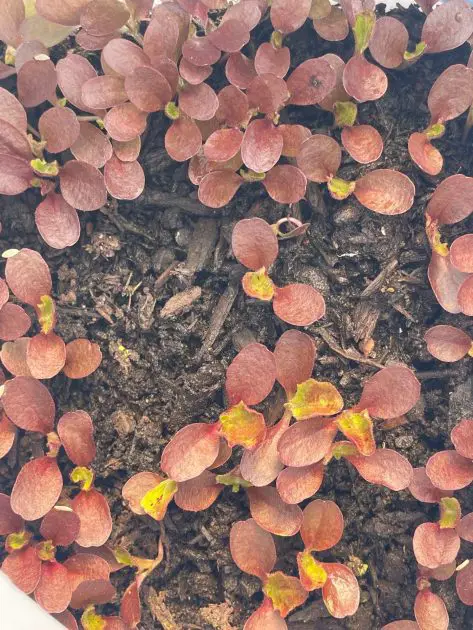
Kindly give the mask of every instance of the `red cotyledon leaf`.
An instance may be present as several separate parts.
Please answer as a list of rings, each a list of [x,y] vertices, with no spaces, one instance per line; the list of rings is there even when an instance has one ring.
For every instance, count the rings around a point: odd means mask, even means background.
[[[198,153],[202,145],[202,134],[195,122],[189,118],[185,117],[181,117],[174,121],[165,134],[165,146],[166,150],[172,159],[179,162],[186,161]]]
[[[219,208],[228,204],[234,196],[243,183],[243,179],[237,174],[229,170],[224,169],[213,171],[207,174],[201,179],[199,187],[198,196],[201,203],[211,208]]]
[[[277,560],[275,543],[270,533],[261,528],[253,518],[243,521],[239,521],[233,524],[230,533],[230,549],[232,557],[236,565],[245,573],[256,576],[262,581],[264,581],[273,568]]]
[[[6,154],[0,154],[0,193],[11,196],[19,194],[23,192],[29,188],[34,174],[29,161],[19,157]]]
[[[265,598],[262,605],[249,617],[244,626],[243,630],[269,630],[287,630],[287,624],[281,616],[279,612],[273,608],[270,598]]]
[[[0,340],[5,341],[13,341],[23,336],[29,329],[31,325],[31,320],[29,316],[21,306],[12,303],[8,303],[4,305],[0,311]]]
[[[382,69],[367,61],[363,54],[356,54],[346,63],[343,74],[343,84],[347,93],[360,103],[378,100],[385,94],[388,86],[388,80],[386,75]]]
[[[153,65],[156,60],[162,57],[174,59],[178,45],[178,41],[180,36],[179,21],[178,15],[166,10],[166,5],[162,6],[156,7],[156,11],[148,25],[144,35],[143,49]]]
[[[230,84],[240,89],[246,89],[256,75],[256,72],[253,60],[247,57],[240,52],[230,54],[225,67],[225,74]]]
[[[272,74],[260,74],[252,80],[246,91],[248,97],[250,108],[255,109],[264,114],[273,114],[278,112],[283,108],[289,97],[288,89],[285,81]]]
[[[93,109],[107,109],[120,104],[125,103],[128,99],[128,95],[125,89],[125,85],[123,77],[114,75],[102,75],[88,79],[83,85],[81,95],[82,100],[87,107]]]
[[[47,379],[57,375],[63,369],[66,359],[66,347],[63,339],[53,332],[47,334],[41,333],[30,338],[26,350],[26,362],[32,376],[37,379]]]
[[[454,240],[450,248],[450,261],[455,268],[464,273],[473,273],[473,234],[464,234]]]
[[[323,567],[327,574],[327,580],[322,589],[323,600],[327,609],[332,616],[339,619],[354,615],[358,609],[360,600],[360,591],[358,583],[351,569],[339,563],[323,563]]]
[[[448,325],[438,325],[429,329],[423,337],[427,344],[427,349],[430,354],[441,361],[448,362],[454,362],[459,360],[466,356],[472,347],[473,342],[469,335],[458,328]]]
[[[17,47],[20,40],[18,31],[25,18],[25,7],[22,0],[5,0],[0,9],[0,38],[9,46]]]
[[[221,90],[218,94],[219,106],[215,114],[216,118],[220,123],[225,124],[229,127],[237,127],[245,121],[248,115],[249,106],[248,99],[245,93],[233,85],[228,85]]]
[[[298,384],[295,394],[290,397],[286,406],[291,412],[293,417],[297,420],[306,420],[319,416],[328,416],[338,414],[343,408],[343,400],[339,392],[331,383],[324,381],[318,381],[312,378]]]
[[[70,108],[55,106],[44,112],[41,116],[38,122],[38,127],[41,137],[46,143],[46,148],[49,153],[59,153],[71,147],[79,136],[80,130],[80,126],[76,115]]]
[[[72,0],[66,3],[61,0],[38,0],[36,10],[44,19],[60,24],[70,26],[76,26],[80,24],[80,16],[82,11],[90,0]]]
[[[338,507],[333,501],[314,500],[305,507],[303,511],[303,517],[300,534],[305,546],[308,551],[323,551],[332,548],[340,541],[343,534],[344,524],[343,514]]]
[[[279,440],[278,449],[280,459],[286,466],[299,467],[308,466],[322,460],[330,450],[338,429],[331,419],[318,418],[314,418],[296,424],[289,428]]]
[[[314,29],[319,36],[328,41],[343,41],[348,35],[350,30],[347,19],[341,7],[337,6],[332,6],[331,11],[326,17],[318,18],[313,20]]]
[[[454,49],[463,44],[470,36],[473,30],[473,16],[468,5],[461,0],[453,0],[438,7],[427,16],[422,29],[421,40],[426,43],[427,53],[436,53]]]
[[[280,496],[286,504],[297,504],[306,499],[314,495],[319,489],[323,481],[324,473],[324,467],[322,461],[308,466],[298,467],[287,467],[279,473],[276,484],[277,489]]]
[[[308,180],[320,183],[326,182],[331,178],[335,176],[340,166],[342,156],[340,147],[334,139],[322,134],[315,134],[302,143],[297,157],[297,165],[306,176]]]
[[[230,20],[221,22],[217,29],[209,32],[207,36],[213,46],[222,52],[232,53],[240,51],[248,42],[250,38],[249,30],[245,24],[240,20],[234,19],[228,19]]]
[[[273,608],[284,618],[295,608],[302,605],[308,597],[308,593],[300,582],[296,577],[288,576],[280,571],[268,575],[263,585],[263,592],[271,601]]]
[[[341,140],[343,145],[346,150],[354,160],[362,164],[367,164],[378,160],[382,153],[384,147],[383,140],[380,134],[375,128],[370,125],[357,125],[350,127],[343,127],[341,134]]]
[[[55,406],[54,401],[46,386],[32,377],[18,376],[5,382],[4,387],[4,392],[1,399],[2,404],[5,412],[11,421],[18,427],[24,430],[38,432],[45,435],[53,430],[55,411]]]
[[[283,333],[277,342],[275,347],[274,354],[276,362],[276,377],[278,381],[284,388],[288,395],[296,392],[298,384],[303,383],[311,377],[315,362],[316,356],[316,346],[314,340],[309,335],[297,330],[288,330]]]
[[[473,192],[473,177],[458,174],[447,177],[438,185],[427,206],[426,213],[432,220],[436,220],[439,225],[448,224],[453,224],[461,221],[466,218],[471,214],[472,210],[469,200]]]
[[[219,129],[211,134],[205,143],[203,148],[205,157],[209,160],[220,161],[224,162],[230,159],[236,155],[240,149],[241,144],[243,137],[243,133],[238,129],[231,128],[227,129]]]
[[[242,21],[248,30],[252,30],[259,22],[263,13],[259,8],[257,0],[248,0],[245,2],[241,2],[235,5],[231,5],[226,11],[221,20],[223,22],[233,19],[232,20]]]
[[[120,37],[120,33],[116,31],[105,35],[97,36],[90,35],[88,32],[82,29],[77,32],[76,37],[76,43],[83,49],[90,52],[102,50],[108,42],[115,38]]]
[[[35,590],[35,599],[40,606],[49,613],[56,613],[63,612],[71,602],[72,592],[68,579],[68,571],[63,565],[55,561],[42,563],[40,580]]]
[[[97,344],[86,339],[76,339],[66,344],[66,362],[63,370],[65,375],[72,379],[79,379],[91,375],[99,366],[102,359],[102,354],[100,348]]]
[[[84,609],[89,605],[104,604],[113,600],[116,595],[116,590],[109,580],[97,579],[92,579],[81,582],[72,595],[70,607],[74,609]]]
[[[424,133],[415,132],[410,135],[408,142],[408,146],[409,154],[413,162],[422,170],[428,174],[434,176],[439,174],[443,167],[443,157],[439,150],[432,144],[428,136]]]
[[[26,520],[35,520],[42,517],[53,508],[59,498],[63,485],[62,476],[55,458],[44,456],[28,461],[20,471],[17,477],[11,493],[11,508]]]
[[[232,248],[234,255],[239,262],[251,270],[257,270],[263,267],[268,269],[277,257],[279,249],[277,238],[273,230],[269,224],[262,219],[256,217],[239,221],[235,226],[232,233]]]
[[[71,160],[60,170],[60,180],[61,192],[66,202],[73,207],[79,210],[88,211],[97,210],[106,203],[107,197],[107,192],[103,177],[99,170],[89,164],[75,160]]]
[[[1,569],[17,587],[25,593],[28,594],[32,593],[38,585],[41,575],[42,563],[37,554],[36,548],[29,545],[25,548],[7,555],[2,564]]]
[[[420,397],[420,384],[413,371],[402,364],[386,366],[365,382],[360,400],[356,408],[360,410],[366,409],[372,417],[387,419],[398,417],[410,411],[418,401]]]
[[[47,264],[39,253],[30,249],[25,248],[7,259],[5,270],[5,277],[10,289],[19,300],[35,307],[39,304],[43,295],[51,295],[52,285],[51,275]]]
[[[212,73],[212,66],[197,66],[193,64],[185,58],[181,58],[179,66],[179,73],[181,77],[191,85],[197,85],[201,83],[207,79]]]
[[[287,80],[287,85],[290,95],[289,103],[293,105],[316,105],[325,99],[335,87],[336,83],[336,74],[334,69],[326,59],[320,58],[313,58],[305,61],[295,68]]]
[[[305,196],[307,185],[307,179],[303,172],[298,168],[292,165],[285,164],[275,166],[267,173],[263,183],[270,197],[279,203],[290,204],[298,202]]]
[[[454,529],[446,528],[440,528],[439,523],[423,523],[415,529],[413,540],[413,547],[416,560],[422,565],[428,568],[435,568],[453,561],[456,557],[460,548],[460,538]]]
[[[77,555],[88,554],[92,554],[99,557],[107,562],[109,566],[109,570],[111,573],[115,572],[119,570],[125,566],[117,561],[115,557],[114,552],[111,547],[107,545],[103,545],[98,547],[93,547],[85,548],[78,546],[80,545],[74,544],[74,550]]]
[[[141,47],[128,40],[122,38],[114,39],[107,43],[102,52],[102,58],[105,63],[111,70],[119,75],[126,76],[134,71],[137,67],[150,66],[150,60]]]
[[[343,86],[343,74],[345,63],[340,57],[331,53],[322,56],[321,58],[327,61],[332,67],[336,76],[336,82],[334,87],[331,91],[319,104],[322,109],[333,112],[335,107],[335,104],[339,102],[346,102],[350,101],[350,97],[346,92]]]
[[[7,494],[0,493],[0,535],[5,536],[15,532],[18,532],[22,530],[24,526],[24,522],[22,518],[11,509],[10,498]]]
[[[10,421],[6,415],[2,413],[0,417],[0,459],[7,455],[10,451],[14,443],[17,432],[14,424]]]
[[[245,449],[242,456],[240,464],[240,472],[242,477],[254,486],[259,487],[269,485],[278,475],[284,467],[279,457],[278,450],[278,444],[281,437],[289,426],[290,418],[285,414],[277,424],[267,429],[264,441],[256,448],[252,450]]]
[[[86,58],[78,54],[69,54],[64,58],[59,60],[56,67],[58,85],[65,98],[72,104],[84,111],[90,111],[86,106],[82,99],[82,87],[88,80],[97,76],[97,72]]]
[[[40,527],[40,534],[46,540],[51,540],[55,546],[70,546],[75,540],[79,532],[80,526],[80,522],[79,518],[72,509],[66,506],[56,506],[48,512],[42,520]]]
[[[377,19],[369,44],[369,49],[373,57],[378,63],[386,68],[392,69],[397,68],[404,62],[404,53],[406,52],[409,39],[408,31],[402,22],[390,16],[384,16]]]
[[[442,490],[452,491],[461,489],[470,485],[473,481],[473,462],[469,459],[464,457],[455,451],[441,451],[436,453],[427,461],[426,468],[426,473],[433,485]]]
[[[4,367],[14,376],[32,376],[26,362],[26,349],[30,339],[26,337],[21,337],[11,342],[7,342],[2,345],[0,353],[0,359]]]
[[[465,604],[469,606],[473,605],[473,562],[470,561],[466,566],[459,571],[456,576],[456,590],[460,600]]]
[[[451,440],[457,452],[462,456],[473,460],[473,419],[463,419],[451,430]]]
[[[258,119],[250,122],[245,132],[241,148],[241,154],[244,164],[250,169],[258,173],[267,172],[276,164],[282,154],[283,142],[283,137],[276,126],[270,121],[266,119]]]
[[[449,616],[445,604],[440,596],[431,592],[429,588],[418,591],[414,604],[414,614],[420,629],[428,630],[430,628],[437,630],[448,630],[449,624]]]
[[[283,144],[282,155],[286,157],[297,157],[304,141],[311,137],[311,131],[306,126],[295,124],[283,124],[278,127],[283,136]]]
[[[32,158],[31,151],[27,137],[22,131],[20,131],[6,120],[0,119],[0,131],[1,135],[0,142],[0,154],[9,155],[28,160]]]
[[[141,606],[139,594],[139,584],[136,578],[127,588],[124,593],[120,603],[120,616],[126,625],[127,628],[136,628],[141,619]]]
[[[217,483],[215,474],[207,470],[195,478],[178,484],[178,490],[174,497],[175,502],[177,506],[184,510],[194,512],[204,510],[211,506],[218,497],[223,488],[223,485]]]
[[[114,154],[109,161],[105,164],[104,173],[104,179],[108,192],[116,199],[133,200],[140,196],[144,189],[145,185],[145,177],[143,169],[138,161],[123,162],[117,157]]]
[[[126,162],[130,162],[135,161],[138,157],[140,153],[141,147],[141,141],[140,137],[137,137],[132,140],[125,142],[115,141],[117,140],[112,141],[113,153],[122,161]],[[106,158],[104,164],[113,155],[110,153],[109,157]]]
[[[225,385],[226,392],[231,406],[243,401],[246,405],[256,405],[266,398],[272,390],[276,377],[276,361],[273,353],[260,343],[251,343],[244,347],[238,354],[227,369]]]
[[[42,202],[37,207],[35,213],[35,220],[36,226],[42,237],[49,246],[59,250],[73,245],[79,240],[80,234],[80,224],[77,212],[73,207],[66,202],[62,196],[51,191]]]
[[[26,134],[27,124],[26,112],[23,106],[14,95],[4,88],[0,86],[0,119],[6,120],[20,132]]]
[[[71,152],[77,160],[88,163],[96,168],[102,168],[105,164],[112,156],[113,151],[111,142],[105,134],[96,126],[88,122],[80,122],[80,133],[78,138],[75,143],[71,146]]]
[[[207,83],[202,83],[195,85],[187,85],[179,94],[179,107],[186,115],[195,120],[206,121],[213,118],[219,106],[218,97],[212,88]]]
[[[415,189],[414,183],[405,175],[397,171],[389,169],[377,169],[368,173],[357,180],[354,195],[362,205],[375,212],[387,215],[397,215],[407,212],[412,206],[414,201]]]
[[[473,69],[467,67],[461,64],[455,64],[448,67],[437,79],[430,90],[427,103],[431,116],[432,123],[445,122],[453,119],[459,116],[469,108],[473,101]]]
[[[83,582],[98,579],[108,580],[111,571],[108,562],[102,558],[92,553],[80,553],[71,556],[65,560],[64,565],[68,571],[68,579],[73,592]]]
[[[96,450],[93,434],[93,423],[91,418],[88,413],[79,410],[65,413],[59,420],[57,426],[57,431],[63,446],[70,460],[77,466],[89,466],[95,458]]]
[[[219,451],[219,436],[217,432],[218,426],[214,424],[195,423],[187,426],[177,432],[164,449],[161,458],[161,468],[170,478],[177,482],[186,481],[199,476],[204,470],[212,465]]]
[[[93,35],[98,36],[111,33],[125,25],[130,17],[130,12],[126,6],[115,0],[91,0],[85,7],[81,14],[81,26]]]
[[[466,315],[473,316],[473,274],[464,280],[459,289],[457,299],[462,313]]]
[[[299,29],[304,23],[309,16],[312,0],[274,0],[271,4],[270,17],[274,29],[284,34],[290,33]]]
[[[104,118],[104,124],[105,128],[112,139],[120,141],[130,141],[143,133],[146,127],[147,119],[147,113],[139,109],[132,103],[128,102],[114,107],[108,111]]]
[[[66,610],[61,613],[55,613],[52,615],[54,619],[64,626],[68,630],[79,630],[76,619],[75,618],[70,611],[66,609]]]
[[[427,476],[425,467],[413,468],[413,477],[408,489],[417,500],[426,503],[439,503],[441,498],[445,496],[449,496],[450,492],[443,491],[434,486],[428,476]]]
[[[141,501],[148,492],[157,486],[163,481],[163,477],[155,473],[145,471],[136,474],[129,478],[122,488],[122,496],[131,511],[136,514],[143,515],[146,513],[141,505]]]
[[[293,536],[299,531],[302,521],[302,510],[296,505],[288,505],[281,499],[275,487],[269,486],[259,488],[253,487],[247,489],[250,505],[250,509],[251,515],[258,525],[267,531],[276,535],[283,536]]]
[[[431,287],[437,300],[444,310],[454,314],[462,312],[462,307],[459,301],[459,290],[469,275],[459,271],[451,264],[449,255],[445,256],[439,254],[433,249],[431,260],[428,269],[428,276]]]
[[[242,401],[231,407],[219,415],[219,434],[226,439],[230,447],[238,445],[248,449],[252,449],[261,445],[265,438],[266,434],[266,428],[264,416],[260,413],[250,408]]]
[[[269,42],[264,42],[259,46],[255,56],[255,68],[258,74],[270,74],[282,79],[286,76],[290,66],[290,49],[286,47],[276,48]]]
[[[81,523],[80,530],[76,540],[78,544],[84,547],[99,546],[105,544],[109,537],[112,529],[112,522],[109,505],[106,499],[100,492],[93,488],[87,491],[81,490],[77,496],[72,500],[71,506],[75,513],[79,516]]]
[[[281,288],[276,288],[273,304],[274,313],[282,320],[294,326],[308,326],[322,318],[325,314],[325,302],[323,297],[316,289],[309,285],[298,283],[294,283]]]
[[[50,59],[44,60],[39,60],[33,59],[26,62],[21,68],[17,74],[17,83],[18,97],[23,106],[28,108],[36,106],[48,100],[55,100],[55,93],[57,82],[57,76],[54,64]]]
[[[413,469],[407,459],[395,451],[390,449],[377,449],[373,455],[369,456],[348,456],[347,459],[356,469],[363,478],[370,483],[384,486],[395,491],[403,490],[409,486],[412,480],[413,474]]]
[[[207,66],[216,63],[219,59],[221,54],[219,49],[215,46],[213,44],[208,37],[198,37],[196,36],[189,39],[187,39],[182,48],[182,56],[187,60],[197,66]]]
[[[381,630],[419,630],[419,626],[416,622],[408,620],[402,620],[398,621],[395,621],[383,626]]]

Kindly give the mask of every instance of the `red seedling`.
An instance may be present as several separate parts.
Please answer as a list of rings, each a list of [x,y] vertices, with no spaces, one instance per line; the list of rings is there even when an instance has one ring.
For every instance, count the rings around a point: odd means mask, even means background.
[[[262,583],[262,589],[265,596],[265,601],[256,619],[251,620],[250,628],[263,628],[260,624],[266,617],[277,620],[285,617],[295,608],[303,604],[307,598],[308,594],[297,578],[288,576],[281,572],[271,573],[277,560],[275,545],[271,534],[261,529],[253,519],[245,521],[239,521],[233,525],[230,534],[230,548],[233,560],[241,570],[260,579]],[[281,628],[286,627],[282,623]]]
[[[344,525],[343,515],[336,504],[331,501],[316,500],[307,505],[303,512],[303,521],[300,533],[305,547],[304,551],[298,554],[297,561],[301,583],[307,591],[322,589],[322,596],[328,611],[333,617],[341,619],[355,614],[359,606],[360,594],[358,583],[351,569],[339,563],[327,563],[316,560],[312,554],[313,551],[323,551],[331,548],[337,544],[342,537]]]
[[[463,488],[471,484],[473,480],[473,451],[471,443],[473,432],[473,420],[469,419],[464,419],[451,431],[451,438],[456,450],[442,451],[438,452],[429,459],[426,466],[426,472],[433,485],[442,490],[451,491]]]
[[[288,323],[299,326],[308,326],[325,315],[325,301],[318,291],[309,285],[297,284],[291,284],[279,289],[273,282],[266,271],[272,265],[278,255],[278,244],[276,235],[270,225],[263,220],[258,218],[240,220],[234,228],[232,235],[232,246],[234,255],[240,263],[252,270],[243,276],[242,285],[245,293],[250,297],[266,301],[272,301],[275,314]]]

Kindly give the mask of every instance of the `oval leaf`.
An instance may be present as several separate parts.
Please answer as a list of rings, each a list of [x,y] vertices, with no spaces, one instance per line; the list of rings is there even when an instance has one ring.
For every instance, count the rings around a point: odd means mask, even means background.
[[[55,405],[51,395],[46,387],[35,379],[31,377],[19,376],[7,381],[4,386],[4,392],[1,399],[2,404],[5,412],[9,418],[17,427],[29,431],[39,432],[45,435],[53,430],[54,425]]]
[[[11,506],[14,511],[28,521],[37,519],[42,517],[51,510],[58,500],[63,487],[63,479],[55,458],[44,456],[28,461],[20,471],[17,477],[11,493]]]
[[[420,383],[412,371],[404,365],[392,365],[381,369],[364,384],[361,398],[357,408],[367,410],[371,416],[386,419],[399,417],[411,410],[420,398]]]
[[[350,456],[346,458],[354,465],[360,475],[367,481],[374,484],[382,485],[392,490],[397,491],[403,490],[409,486],[412,480],[413,474],[413,469],[407,459],[395,451],[388,449],[378,449],[372,456]]]
[[[341,134],[341,140],[343,145],[346,150],[355,161],[363,164],[367,164],[378,160],[382,153],[384,147],[382,138],[378,131],[370,125],[357,125],[352,127],[343,127]]]
[[[449,491],[458,490],[467,486],[473,482],[473,462],[454,451],[441,451],[431,456],[426,465],[426,474],[434,485],[439,489]]]
[[[35,223],[42,237],[49,246],[59,250],[73,245],[79,240],[80,234],[80,223],[76,210],[66,202],[62,196],[51,191],[42,202],[37,207],[35,213]]]
[[[285,503],[293,504],[297,504],[313,496],[319,489],[323,481],[324,473],[324,468],[323,463],[319,462],[310,466],[298,467],[286,467],[278,476],[276,486],[279,494]]]
[[[415,529],[413,540],[413,547],[416,560],[423,566],[434,569],[440,566],[454,561],[460,548],[460,538],[454,529],[446,528],[441,529],[438,523],[423,523]]]
[[[336,141],[328,136],[321,134],[314,134],[302,144],[299,152],[297,156],[297,165],[310,181],[320,183],[327,182],[330,178],[335,176],[340,166],[342,156],[340,147]]]
[[[296,505],[289,505],[283,502],[275,488],[269,486],[262,488],[247,488],[250,505],[250,511],[253,518],[260,527],[271,533],[281,536],[293,536],[299,531],[302,521],[302,510]]]
[[[73,411],[63,415],[58,422],[57,431],[63,446],[70,460],[77,466],[89,466],[95,458],[96,450],[93,434],[93,425],[91,417],[84,411]]]
[[[219,437],[213,424],[196,423],[186,426],[178,431],[164,449],[161,458],[161,469],[173,480],[179,482],[188,480],[199,476],[204,470],[212,465],[219,453]]]
[[[76,339],[66,345],[66,362],[63,370],[65,375],[72,379],[85,378],[94,372],[100,365],[102,358],[102,354],[98,344],[91,342],[86,339]]]
[[[45,516],[42,520],[40,527],[40,534],[46,540],[51,540],[54,545],[65,546],[69,546],[74,542],[79,532],[80,524],[79,517],[69,508],[60,506],[56,506],[49,512]]]
[[[232,557],[236,565],[244,572],[257,577],[263,582],[266,578],[267,574],[271,572],[277,560],[276,553],[276,549],[272,535],[259,526],[253,518],[245,521],[240,521],[233,524],[230,533],[230,549]]]
[[[231,363],[227,370],[226,375],[225,388],[231,407],[242,401],[247,405],[256,405],[267,397],[273,388],[276,376],[276,363],[274,355],[264,345],[257,343],[251,343],[244,347]]]
[[[66,347],[64,342],[61,337],[52,332],[45,335],[41,333],[32,337],[29,341],[27,348],[26,357],[27,364],[32,376],[37,379],[49,379],[56,375],[63,369],[66,359]]]
[[[108,502],[102,494],[93,488],[87,491],[80,491],[78,495],[72,500],[71,506],[75,513],[79,516],[81,525],[79,533],[75,541],[83,547],[102,546],[108,539],[112,530],[112,521]]]
[[[294,283],[282,288],[277,288],[273,301],[273,308],[276,315],[282,320],[294,326],[308,326],[322,318],[325,314],[325,302],[323,297],[316,289],[309,285],[304,284]]]
[[[40,303],[42,296],[51,294],[52,286],[52,282],[50,272],[47,264],[38,252],[25,248],[7,259],[5,271],[5,277],[10,289],[19,300],[35,307]]]
[[[145,184],[145,177],[144,172],[139,162],[135,161],[123,162],[114,155],[105,165],[104,172],[104,180],[108,191],[115,199],[131,200],[136,199],[143,192]]]
[[[301,527],[300,534],[305,546],[308,551],[323,551],[332,548],[340,541],[343,534],[344,526],[344,519],[342,513],[336,504],[332,501],[315,500],[308,504],[303,511],[303,519]]]

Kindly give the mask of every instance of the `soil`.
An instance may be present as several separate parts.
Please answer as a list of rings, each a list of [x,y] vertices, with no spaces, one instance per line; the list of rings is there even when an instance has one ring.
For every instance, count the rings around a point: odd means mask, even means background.
[[[152,115],[141,158],[147,177],[147,189],[140,199],[101,212],[81,214],[83,228],[80,243],[65,251],[54,251],[42,244],[34,225],[35,193],[0,199],[1,249],[26,246],[39,249],[56,273],[55,293],[59,301],[59,331],[66,340],[86,336],[100,344],[105,359],[97,372],[83,381],[69,381],[60,375],[52,385],[59,413],[82,407],[94,417],[98,454],[95,466],[98,487],[108,496],[114,518],[112,542],[126,545],[133,553],[153,556],[158,536],[164,532],[166,558],[142,588],[143,628],[239,629],[262,599],[258,579],[243,575],[231,560],[228,545],[230,524],[249,517],[247,497],[226,489],[211,508],[201,513],[184,513],[172,504],[162,528],[149,518],[132,515],[121,500],[121,487],[134,472],[157,469],[163,447],[177,430],[193,421],[214,421],[225,406],[222,389],[226,367],[244,344],[253,339],[272,347],[287,326],[276,319],[270,306],[247,299],[238,286],[243,271],[231,256],[228,239],[235,221],[255,214],[273,222],[287,214],[289,209],[268,199],[260,185],[245,186],[221,212],[201,207],[187,178],[187,166],[174,163],[163,149],[163,133],[167,124],[161,114]],[[405,72],[389,72],[389,89],[383,100],[359,106],[359,122],[373,124],[384,137],[385,150],[376,167],[400,169],[415,181],[417,193],[413,209],[403,216],[387,217],[369,212],[352,198],[342,203],[332,200],[324,187],[311,185],[306,199],[289,212],[311,225],[306,236],[282,243],[272,276],[278,285],[301,280],[321,290],[327,303],[327,317],[307,329],[319,344],[315,376],[339,385],[348,406],[358,400],[363,381],[377,370],[375,365],[399,360],[414,368],[423,385],[422,399],[404,424],[393,429],[376,428],[377,443],[399,450],[415,466],[424,465],[431,453],[451,446],[448,433],[460,418],[470,417],[473,406],[472,362],[466,359],[454,364],[442,364],[430,357],[421,338],[429,326],[441,323],[455,324],[473,335],[472,320],[444,312],[434,298],[426,277],[430,251],[424,233],[424,207],[439,180],[423,174],[411,164],[407,152],[408,135],[428,124],[427,95],[434,80],[449,65],[468,61],[468,45],[447,54],[426,56]],[[335,499],[344,514],[346,526],[343,541],[321,558],[343,561],[354,555],[370,568],[359,581],[362,592],[360,609],[354,617],[343,620],[330,619],[317,592],[287,618],[290,630],[331,629],[370,630],[396,619],[413,618],[416,566],[412,551],[412,535],[419,523],[437,519],[437,507],[417,502],[407,491],[397,493],[365,483],[346,462],[331,462],[317,497]],[[445,158],[444,177],[458,172],[473,176],[472,142],[460,143],[464,119],[449,122],[446,136],[437,143]],[[352,38],[335,45],[320,40],[309,24],[288,38],[294,63],[332,51],[348,60],[353,50]],[[473,610],[459,603],[452,579],[432,586],[445,600],[453,630],[473,627]],[[29,434],[20,440],[19,448],[0,464],[0,486],[9,492],[19,467],[38,446]],[[339,139],[339,131],[331,129],[332,116],[315,108],[288,108],[284,121],[298,122]],[[295,554],[302,546],[298,536],[277,539],[279,569],[296,574]],[[413,40],[417,42],[423,18],[414,8],[393,13],[407,24]],[[340,177],[351,179],[373,167],[360,166],[345,155]],[[277,418],[283,400],[277,391],[263,405],[270,423]],[[123,569],[112,578],[120,593],[129,584],[132,573]],[[458,493],[465,514],[473,510],[472,489]],[[361,343],[372,336],[376,346],[367,361],[359,351]],[[256,29],[256,41],[266,41],[271,27],[266,22]],[[459,561],[472,556],[473,544],[463,543]],[[171,297],[188,290],[181,303],[165,306]],[[451,229],[448,237],[472,229],[464,223]],[[159,593],[165,607],[157,605],[152,589]],[[111,605],[103,609],[109,613],[118,609]],[[177,625],[164,621],[168,613]]]

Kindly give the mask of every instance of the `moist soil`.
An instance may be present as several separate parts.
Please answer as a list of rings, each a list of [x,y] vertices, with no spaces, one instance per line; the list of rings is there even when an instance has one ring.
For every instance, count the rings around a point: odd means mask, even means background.
[[[452,63],[466,63],[470,50],[466,45],[448,54],[426,56],[405,72],[388,71],[389,89],[383,100],[359,106],[359,122],[373,124],[384,136],[385,150],[375,167],[400,169],[415,181],[417,193],[413,209],[400,217],[379,216],[360,206],[353,197],[342,203],[331,200],[324,186],[310,185],[306,200],[289,209],[269,199],[260,184],[244,186],[226,208],[214,212],[198,203],[194,186],[187,180],[187,165],[175,164],[166,154],[162,140],[167,124],[161,113],[151,116],[140,159],[146,171],[147,191],[134,202],[121,202],[98,213],[81,213],[82,234],[78,245],[60,252],[43,245],[34,225],[35,192],[1,200],[1,249],[26,246],[40,250],[55,273],[55,295],[59,303],[58,332],[67,340],[84,336],[101,344],[104,359],[96,373],[83,381],[70,381],[61,375],[51,383],[59,414],[82,407],[94,417],[97,446],[96,483],[109,500],[114,520],[112,543],[125,545],[135,554],[152,557],[161,534],[165,545],[165,559],[142,587],[143,614],[140,628],[239,630],[262,599],[259,580],[241,573],[229,554],[230,525],[249,516],[247,495],[226,489],[210,509],[197,513],[182,512],[172,503],[162,526],[149,518],[132,515],[121,499],[121,487],[133,473],[158,469],[162,449],[176,431],[194,421],[213,422],[225,407],[223,389],[225,370],[239,349],[254,339],[272,348],[287,326],[275,317],[270,306],[246,298],[239,287],[243,270],[232,257],[229,242],[232,225],[242,217],[259,216],[273,222],[289,214],[311,224],[306,236],[282,242],[272,276],[278,286],[299,280],[320,289],[327,303],[327,316],[306,330],[317,341],[318,353],[314,376],[338,385],[348,406],[358,401],[363,381],[388,362],[401,361],[415,369],[422,385],[422,399],[400,427],[377,426],[377,444],[396,449],[419,467],[436,451],[451,447],[449,432],[462,417],[470,417],[473,406],[472,361],[443,364],[431,358],[422,339],[427,328],[440,323],[457,325],[473,335],[471,319],[444,312],[433,297],[426,275],[430,252],[424,231],[424,208],[440,178],[457,173],[473,176],[472,140],[461,144],[464,117],[448,123],[446,136],[437,143],[446,161],[441,177],[433,178],[422,173],[408,160],[407,143],[409,134],[428,125],[427,94],[436,77]],[[290,630],[335,629],[370,630],[396,619],[413,619],[416,565],[412,551],[412,533],[420,523],[438,519],[438,507],[417,502],[407,491],[397,493],[367,483],[344,461],[330,463],[317,498],[336,500],[345,517],[345,537],[334,549],[319,555],[323,560],[347,562],[351,556],[369,567],[360,579],[361,605],[356,615],[342,621],[330,618],[317,591],[287,619]],[[348,60],[353,50],[352,38],[334,45],[319,39],[309,24],[288,38],[294,67],[307,58],[333,52]],[[20,466],[41,448],[41,441],[27,434],[0,465],[0,486],[9,492]],[[445,601],[453,630],[473,628],[473,610],[459,603],[452,579],[432,585]],[[314,107],[289,107],[281,122],[298,122],[339,139],[330,115]],[[298,537],[277,539],[278,569],[296,575],[295,554],[303,547]],[[393,12],[407,25],[413,41],[418,41],[423,17],[414,9]],[[282,411],[282,392],[276,391],[261,407],[273,423]],[[349,180],[373,168],[360,166],[345,155],[340,175]],[[112,576],[120,594],[131,581],[132,571],[125,569]],[[465,514],[473,510],[472,489],[458,493]],[[271,26],[266,21],[254,31],[257,43],[268,40]],[[465,222],[450,229],[449,238],[472,229]],[[371,337],[376,343],[368,359],[359,351]],[[463,542],[459,561],[472,556],[473,544]],[[217,70],[214,86],[223,85],[223,71]],[[103,611],[116,614],[117,606],[109,605]],[[239,460],[237,451],[224,470]],[[63,460],[66,475],[70,465]]]

